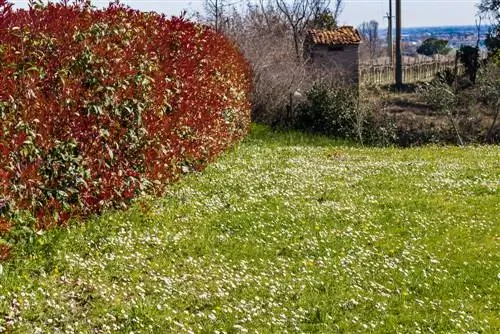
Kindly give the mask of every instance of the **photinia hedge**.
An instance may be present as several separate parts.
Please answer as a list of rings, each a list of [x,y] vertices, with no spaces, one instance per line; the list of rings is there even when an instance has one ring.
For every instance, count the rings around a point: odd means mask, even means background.
[[[167,18],[160,14],[138,12],[115,2],[105,9],[93,9],[86,0],[43,5],[34,2],[27,10],[14,10],[8,1],[0,0],[0,233],[31,218],[35,228],[40,229],[56,224],[64,224],[70,217],[87,215],[109,207],[123,206],[140,193],[161,191],[165,185],[188,171],[201,169],[216,155],[247,133],[250,122],[250,72],[248,64],[232,42],[207,27],[192,23],[182,18]]]

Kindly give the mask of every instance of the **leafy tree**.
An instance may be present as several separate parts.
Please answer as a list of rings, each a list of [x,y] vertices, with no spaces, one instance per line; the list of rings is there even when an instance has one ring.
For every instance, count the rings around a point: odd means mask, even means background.
[[[427,84],[419,89],[421,95],[429,106],[433,108],[437,111],[447,116],[457,137],[460,146],[463,146],[464,143],[458,129],[455,112],[456,113],[459,101],[456,92],[445,82],[441,80],[436,80]]]
[[[274,0],[276,7],[283,17],[288,26],[292,34],[297,60],[301,59],[300,45],[305,31],[310,28],[310,23],[319,18],[324,14],[332,13],[327,10],[331,4],[331,0],[295,0],[291,1],[285,0]],[[334,0],[334,6],[333,17],[335,21],[342,8],[343,0]]]
[[[485,14],[489,15],[492,19],[497,21],[498,23],[500,20],[500,0],[482,0],[480,5],[479,6],[480,11]]]
[[[500,65],[500,26],[495,28],[497,29],[496,30],[492,30],[488,35],[485,42],[487,47],[490,52],[490,55],[494,62],[495,62]]]
[[[470,46],[462,45],[459,50],[457,54],[461,62],[465,67],[466,73],[473,84],[476,80],[477,71],[479,70],[479,48]]]
[[[500,0],[482,0],[479,6],[480,13],[485,16],[489,17],[492,22],[492,27],[486,38],[486,45],[489,51],[495,62],[500,63]]]
[[[444,54],[442,55],[449,53],[450,49],[448,46],[448,41],[435,38],[432,37],[427,39],[423,41],[422,45],[417,48],[417,53],[422,54],[427,56],[431,56],[437,54]]]
[[[493,119],[490,126],[488,131],[485,137],[485,142],[492,142],[492,134],[496,124],[498,118],[500,113],[500,65],[496,64],[490,64],[482,70],[478,79],[479,81],[479,89],[481,98],[483,102],[488,108]]]
[[[336,28],[338,23],[337,19],[343,9],[344,0],[335,0],[333,4],[332,4],[331,0],[326,1],[320,1],[312,6],[316,6],[315,14],[313,18],[309,24],[309,28],[313,29],[332,30]],[[331,5],[333,5],[333,10],[331,9]]]
[[[313,29],[332,30],[336,28],[337,26],[337,21],[335,15],[329,8],[325,8],[316,14],[313,19],[309,22],[309,28]]]

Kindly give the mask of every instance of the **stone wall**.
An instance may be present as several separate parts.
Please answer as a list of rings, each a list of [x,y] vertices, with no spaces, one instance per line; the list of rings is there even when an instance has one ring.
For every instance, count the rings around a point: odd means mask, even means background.
[[[358,45],[336,45],[332,46],[322,45],[313,45],[310,49],[311,62],[317,70],[338,74],[342,81],[355,85],[359,85],[359,64]]]

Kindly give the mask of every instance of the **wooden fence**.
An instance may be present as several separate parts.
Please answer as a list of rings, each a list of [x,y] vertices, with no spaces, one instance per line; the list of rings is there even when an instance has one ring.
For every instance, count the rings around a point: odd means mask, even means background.
[[[455,59],[450,59],[422,60],[417,58],[413,59],[405,59],[403,63],[403,83],[413,83],[421,81],[428,81],[434,78],[437,73],[447,69],[455,70]],[[359,71],[360,79],[360,83],[364,85],[386,85],[394,83],[394,66],[387,62],[382,64],[373,62],[375,63],[366,63],[360,64]],[[464,69],[462,64],[457,64],[459,73],[463,73]]]

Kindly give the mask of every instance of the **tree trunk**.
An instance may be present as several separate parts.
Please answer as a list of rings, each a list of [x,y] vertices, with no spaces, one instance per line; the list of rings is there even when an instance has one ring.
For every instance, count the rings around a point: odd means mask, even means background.
[[[293,35],[294,40],[294,44],[296,55],[297,60],[299,63],[301,59],[300,54],[300,48],[299,43],[300,37],[297,31],[294,30]]]
[[[464,146],[464,144],[462,138],[460,134],[453,118],[453,117],[449,111],[448,113],[448,117],[457,136],[459,143],[460,146]]]

